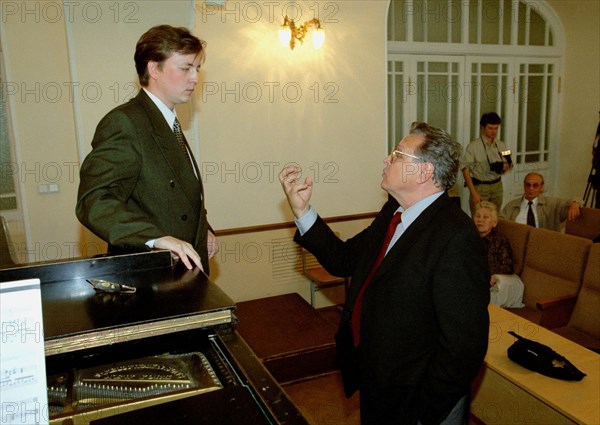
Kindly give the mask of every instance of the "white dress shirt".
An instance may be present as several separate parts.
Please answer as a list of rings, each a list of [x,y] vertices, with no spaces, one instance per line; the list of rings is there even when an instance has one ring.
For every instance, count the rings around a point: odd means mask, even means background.
[[[527,216],[528,212],[529,202],[524,196],[521,203],[520,208],[519,214],[515,217],[515,222],[523,224],[527,224]],[[532,200],[532,205],[531,205],[535,220],[536,227],[539,227],[539,223],[537,211],[538,198],[537,197]]]

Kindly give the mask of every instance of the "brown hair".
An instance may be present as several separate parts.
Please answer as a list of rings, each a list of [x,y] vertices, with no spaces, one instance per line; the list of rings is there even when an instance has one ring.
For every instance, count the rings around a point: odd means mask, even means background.
[[[151,28],[141,36],[136,45],[136,50],[134,56],[134,60],[140,83],[144,87],[148,85],[149,79],[149,75],[147,65],[149,61],[161,63],[168,58],[174,53],[178,53],[186,55],[191,54],[201,55],[201,60],[204,61],[204,52],[205,42],[192,35],[188,29],[184,27],[173,27],[169,25],[160,25]]]
[[[497,113],[493,112],[489,112],[482,114],[480,121],[480,125],[483,129],[487,125],[489,124],[494,125],[500,125],[502,121],[500,117]]]

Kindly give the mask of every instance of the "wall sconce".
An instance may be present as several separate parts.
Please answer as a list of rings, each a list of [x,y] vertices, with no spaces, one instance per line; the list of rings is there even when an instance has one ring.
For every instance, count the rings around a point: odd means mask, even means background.
[[[316,49],[320,49],[324,43],[325,35],[324,31],[321,27],[320,21],[316,18],[310,20],[299,26],[296,26],[293,20],[285,16],[284,22],[279,31],[279,38],[282,45],[285,46],[289,45],[292,50],[294,49],[297,41],[303,44],[304,39],[310,26],[316,27],[312,33],[312,38],[313,44]]]

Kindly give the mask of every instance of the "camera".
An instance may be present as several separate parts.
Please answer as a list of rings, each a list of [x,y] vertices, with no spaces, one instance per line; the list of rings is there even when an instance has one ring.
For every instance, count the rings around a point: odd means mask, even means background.
[[[502,161],[498,161],[496,162],[490,163],[490,169],[497,174],[503,174],[504,170],[503,171],[504,166],[504,162]]]
[[[511,150],[507,150],[501,152],[502,157],[506,160],[509,166],[512,165]]]
[[[497,174],[503,174],[504,172],[504,162],[502,161],[498,161],[496,162],[490,163],[490,169]],[[511,166],[512,165],[511,150],[501,151],[501,156],[505,159],[509,166]]]

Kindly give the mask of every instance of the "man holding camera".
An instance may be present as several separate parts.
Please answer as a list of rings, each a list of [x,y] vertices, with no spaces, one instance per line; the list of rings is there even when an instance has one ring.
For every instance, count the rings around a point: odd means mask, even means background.
[[[476,205],[482,201],[489,201],[495,204],[500,211],[503,199],[503,189],[501,175],[513,168],[510,153],[504,142],[496,140],[501,122],[500,116],[494,112],[483,113],[480,122],[481,132],[479,138],[472,141],[466,148],[462,163],[462,168],[465,184],[470,193],[470,208],[473,217]]]

